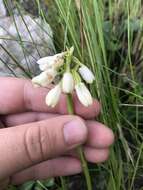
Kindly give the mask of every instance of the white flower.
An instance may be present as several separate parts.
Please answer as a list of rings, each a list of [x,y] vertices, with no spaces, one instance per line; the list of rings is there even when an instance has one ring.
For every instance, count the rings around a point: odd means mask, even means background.
[[[51,69],[48,70],[41,73],[37,76],[32,79],[32,83],[36,86],[39,87],[37,86],[47,87],[54,79],[57,73],[55,70]]]
[[[87,107],[88,106],[92,105],[93,101],[92,97],[89,91],[85,85],[85,84],[81,82],[77,84],[76,83],[75,88],[78,98],[83,105]]]
[[[64,93],[72,93],[74,89],[74,80],[72,74],[69,72],[65,72],[63,77],[62,84],[62,89]]]
[[[52,89],[50,90],[46,97],[46,101],[45,99],[47,105],[51,107],[55,107],[58,102],[60,98],[61,92],[61,87],[59,83],[58,85],[57,85]]]
[[[93,73],[92,72],[87,66],[84,65],[79,68],[79,72],[82,77],[86,82],[90,84],[94,82],[93,81],[95,78]]]
[[[47,58],[49,57],[44,57],[40,59],[40,61],[39,59],[37,63],[39,64],[39,69],[42,71],[44,71],[50,68],[50,64],[47,64]],[[49,59],[48,60],[49,62]]]
[[[56,69],[63,65],[64,63],[64,58],[65,52],[61,52],[63,53],[56,54],[52,56],[44,57],[38,60],[37,62],[39,65],[40,70],[44,71],[50,68],[52,68]]]

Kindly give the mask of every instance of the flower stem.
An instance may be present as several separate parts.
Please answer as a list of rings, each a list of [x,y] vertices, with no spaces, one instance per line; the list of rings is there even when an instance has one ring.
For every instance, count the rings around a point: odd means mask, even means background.
[[[87,186],[87,190],[92,190],[92,186],[91,179],[88,168],[87,161],[86,162],[85,158],[82,146],[80,146],[77,148],[78,154],[79,154],[82,165],[82,167],[86,181]]]
[[[73,95],[69,94],[67,96],[67,104],[68,112],[70,115],[74,115],[74,108],[73,103],[72,96]]]
[[[82,146],[79,146],[77,149],[77,151],[80,157],[80,162],[81,160],[82,167],[86,181],[87,186],[87,190],[92,190],[92,186],[91,179],[89,172],[88,167],[84,154]],[[67,96],[67,103],[68,113],[72,115],[74,114],[74,109],[72,96],[73,95],[69,94]]]

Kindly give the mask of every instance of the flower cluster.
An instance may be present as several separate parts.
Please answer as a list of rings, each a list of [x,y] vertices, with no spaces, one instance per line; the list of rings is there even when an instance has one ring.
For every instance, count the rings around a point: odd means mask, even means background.
[[[52,83],[57,75],[61,76],[61,78],[56,86],[50,90],[46,97],[46,103],[48,106],[55,107],[59,100],[62,92],[68,94],[72,94],[75,89],[77,96],[79,100],[84,106],[88,106],[92,104],[93,100],[91,95],[88,89],[84,83],[83,81],[84,81],[89,84],[93,83],[94,79],[95,79],[93,74],[89,68],[80,62],[77,58],[73,56],[73,51],[74,51],[73,47],[64,52],[60,53],[53,56],[45,57],[37,61],[39,67],[42,72],[37,76],[32,79],[32,83],[37,87],[41,86],[44,87],[48,87],[49,84]]]

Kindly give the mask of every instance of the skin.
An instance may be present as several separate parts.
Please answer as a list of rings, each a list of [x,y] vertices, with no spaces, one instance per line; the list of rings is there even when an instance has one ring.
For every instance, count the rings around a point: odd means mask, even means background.
[[[14,78],[0,78],[1,89],[0,92],[0,127],[1,125],[0,134],[0,151],[2,156],[0,158],[0,188],[3,189],[9,184],[17,185],[29,180],[44,179],[50,177],[71,175],[79,173],[82,171],[80,161],[75,150],[79,145],[83,145],[85,156],[88,162],[97,163],[103,162],[109,157],[109,148],[114,140],[113,132],[103,124],[93,120],[99,115],[101,108],[98,101],[94,100],[93,105],[86,107],[82,106],[74,93],[74,109],[77,116],[67,115],[66,102],[66,96],[62,93],[60,101],[55,108],[48,107],[45,103],[45,98],[50,88],[34,88],[29,80],[26,80]]]

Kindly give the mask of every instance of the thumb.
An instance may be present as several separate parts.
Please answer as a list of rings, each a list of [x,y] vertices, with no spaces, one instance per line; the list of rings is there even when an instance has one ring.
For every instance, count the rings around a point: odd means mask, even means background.
[[[83,120],[76,116],[61,116],[59,117],[53,118],[38,122],[23,125],[15,127],[0,130],[0,151],[2,156],[0,158],[0,180],[6,178],[14,173],[41,162],[59,155],[85,142],[87,137],[87,129]]]

